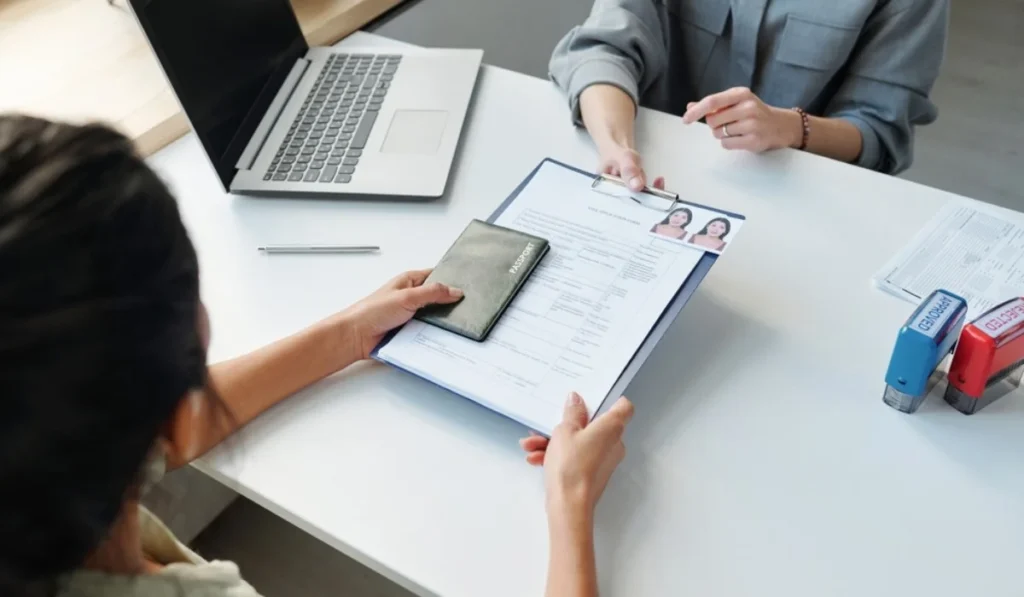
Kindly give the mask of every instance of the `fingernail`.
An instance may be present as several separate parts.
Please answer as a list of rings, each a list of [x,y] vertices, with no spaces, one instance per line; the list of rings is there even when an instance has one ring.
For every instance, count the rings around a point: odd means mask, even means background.
[[[577,406],[582,403],[582,399],[577,392],[571,392],[568,397],[568,404],[572,406]]]
[[[632,188],[637,189],[641,189],[643,186],[641,179],[638,177],[634,177],[630,179],[629,184]]]
[[[448,291],[450,296],[454,298],[459,298],[465,295],[461,289],[453,287],[448,287]]]

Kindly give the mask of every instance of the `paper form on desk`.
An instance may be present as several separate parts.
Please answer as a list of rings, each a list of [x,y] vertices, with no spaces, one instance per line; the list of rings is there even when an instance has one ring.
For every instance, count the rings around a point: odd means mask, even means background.
[[[876,274],[873,280],[880,289],[917,304],[937,288],[946,289],[966,299],[969,307],[968,319],[974,318],[992,307],[1013,297],[1024,296],[1024,215],[970,201],[962,200],[949,202],[915,237],[911,242]]]
[[[715,258],[681,241],[661,238],[651,233],[652,224],[667,216],[631,201],[594,192],[587,179],[578,172],[547,161],[494,223],[546,238],[552,247],[484,343],[478,343],[417,321],[408,324],[377,352],[377,357],[548,434],[561,420],[564,402],[570,390],[581,393],[591,414],[597,411],[631,359],[701,260]],[[733,234],[742,222],[741,216],[733,222]],[[688,206],[694,214],[702,209]],[[699,216],[690,217],[696,225]]]

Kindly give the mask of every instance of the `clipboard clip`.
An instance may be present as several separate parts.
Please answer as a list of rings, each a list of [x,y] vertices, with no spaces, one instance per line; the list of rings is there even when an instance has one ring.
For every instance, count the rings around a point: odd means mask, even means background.
[[[678,194],[649,186],[645,186],[643,190],[638,192],[631,190],[622,178],[603,173],[596,175],[591,184],[591,189],[595,192],[614,197],[624,199],[628,198],[643,207],[657,211],[668,212],[672,211],[680,201]],[[635,193],[640,193],[662,199],[668,205],[660,206],[655,206],[638,198]],[[626,190],[627,194],[612,193],[601,189],[602,184],[612,184]]]

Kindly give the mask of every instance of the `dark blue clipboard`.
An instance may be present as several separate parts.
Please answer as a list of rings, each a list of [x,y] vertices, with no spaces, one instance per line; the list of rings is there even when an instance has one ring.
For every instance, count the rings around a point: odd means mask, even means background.
[[[606,411],[618,397],[624,394],[627,387],[692,296],[718,258],[717,254],[706,252],[665,309],[618,378],[593,415],[596,416]],[[550,158],[545,158],[534,169],[510,194],[486,221],[493,223],[512,203],[530,183],[543,166],[550,163],[575,172],[586,178],[587,183],[593,183],[599,176]],[[527,426],[528,424],[507,413],[495,411],[471,398],[460,394],[434,381],[423,378],[416,373],[381,358],[378,353],[400,330],[394,330],[386,336],[371,354],[371,358],[395,368],[411,374],[450,392],[455,393],[480,406]],[[677,199],[675,203],[696,207],[715,212],[734,219],[745,220],[743,215],[730,212],[704,205]]]

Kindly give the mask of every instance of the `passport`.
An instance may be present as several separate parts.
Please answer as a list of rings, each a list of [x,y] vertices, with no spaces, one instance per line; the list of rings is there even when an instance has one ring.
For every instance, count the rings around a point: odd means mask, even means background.
[[[473,220],[454,243],[428,277],[425,283],[438,282],[463,290],[464,296],[459,302],[449,305],[431,305],[417,312],[416,319],[477,341],[483,341],[549,249],[548,240],[478,220]]]

